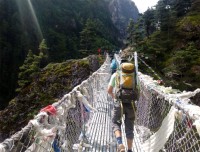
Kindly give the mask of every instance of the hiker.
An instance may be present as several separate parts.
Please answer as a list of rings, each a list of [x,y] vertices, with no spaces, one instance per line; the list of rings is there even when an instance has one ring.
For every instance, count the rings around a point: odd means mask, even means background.
[[[135,116],[135,100],[137,100],[138,95],[137,95],[135,70],[134,65],[135,64],[129,63],[126,59],[122,59],[120,65],[120,69],[115,72],[111,77],[108,87],[108,94],[111,95],[114,100],[114,105],[112,113],[112,125],[114,133],[115,134],[118,146],[118,152],[125,152],[125,148],[122,142],[121,126],[122,122],[121,120],[124,113],[125,115],[125,131],[127,140],[128,150],[127,152],[132,152],[133,134],[133,128]]]
[[[112,74],[116,72],[117,68],[117,64],[115,58],[113,58],[111,62],[110,69],[111,67],[111,72]]]
[[[102,54],[101,53],[101,49],[100,48],[96,51],[98,51],[98,55]]]

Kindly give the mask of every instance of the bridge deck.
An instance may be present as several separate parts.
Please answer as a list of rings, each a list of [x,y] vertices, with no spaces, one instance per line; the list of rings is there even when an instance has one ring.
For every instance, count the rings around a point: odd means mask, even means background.
[[[88,130],[87,135],[89,143],[92,147],[90,148],[86,148],[85,151],[92,152],[115,152],[117,151],[117,147],[116,140],[113,133],[112,129],[111,120],[111,113],[113,105],[112,106],[112,101],[107,101],[110,100],[105,92],[101,91],[104,95],[101,95],[96,98],[97,101],[93,102],[95,103],[94,107],[99,111],[95,113],[94,114],[91,121],[90,121]],[[133,146],[134,145],[133,151],[136,152],[142,152],[141,150],[140,143],[138,137],[139,136],[135,133]]]

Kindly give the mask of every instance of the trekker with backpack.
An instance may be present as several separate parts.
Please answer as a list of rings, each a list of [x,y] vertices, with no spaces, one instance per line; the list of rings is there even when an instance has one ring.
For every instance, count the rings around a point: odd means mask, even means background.
[[[113,58],[111,62],[111,65],[110,66],[112,74],[116,72],[117,68],[117,64],[115,58]]]
[[[112,97],[114,100],[114,107],[112,113],[112,124],[113,130],[117,140],[118,148],[118,152],[125,152],[125,148],[122,142],[121,126],[122,122],[122,117],[124,113],[125,117],[125,131],[127,140],[128,150],[127,152],[132,152],[133,134],[133,128],[136,110],[135,109],[135,100],[137,100],[138,95],[136,87],[136,76],[134,64],[130,63],[126,60],[122,59],[120,65],[120,69],[115,72],[111,77],[108,87],[108,92]]]

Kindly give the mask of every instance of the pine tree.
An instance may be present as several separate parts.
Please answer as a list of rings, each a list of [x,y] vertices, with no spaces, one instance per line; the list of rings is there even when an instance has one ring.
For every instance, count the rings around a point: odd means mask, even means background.
[[[85,50],[91,50],[92,46],[93,43],[96,36],[95,25],[95,23],[90,19],[88,19],[86,23],[84,28],[80,33],[81,40],[80,41],[81,48]]]
[[[142,45],[143,41],[144,37],[145,39],[144,24],[144,20],[142,15],[135,24],[134,26],[134,30],[135,29],[133,34],[134,40],[134,45],[138,52],[139,51],[143,49],[143,43]]]
[[[149,9],[145,12],[144,13],[143,17],[144,21],[145,31],[147,37],[149,38],[150,35],[156,30],[155,17],[155,10],[151,9]]]
[[[44,67],[48,62],[48,55],[49,57],[48,52],[48,48],[46,42],[46,41],[47,40],[43,39],[39,46],[39,51],[40,51],[39,55],[40,61],[40,67]]]
[[[176,12],[176,16],[178,17],[181,17],[188,13],[191,7],[191,0],[176,0],[175,2],[174,0],[173,7]]]
[[[19,88],[16,89],[17,92],[21,91],[21,90],[31,82],[33,78],[37,73],[40,70],[39,65],[40,61],[40,57],[33,54],[31,50],[29,50],[29,51],[23,65],[18,69],[20,69],[20,73],[18,75],[18,82]]]

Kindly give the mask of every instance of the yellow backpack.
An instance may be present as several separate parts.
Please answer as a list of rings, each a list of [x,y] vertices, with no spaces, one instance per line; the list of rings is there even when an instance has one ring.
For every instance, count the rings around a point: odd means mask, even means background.
[[[116,98],[121,100],[121,101],[126,103],[129,102],[134,101],[132,100],[137,100],[138,96],[136,85],[136,77],[134,64],[130,63],[122,63],[121,66],[120,71],[119,69],[116,73]]]

